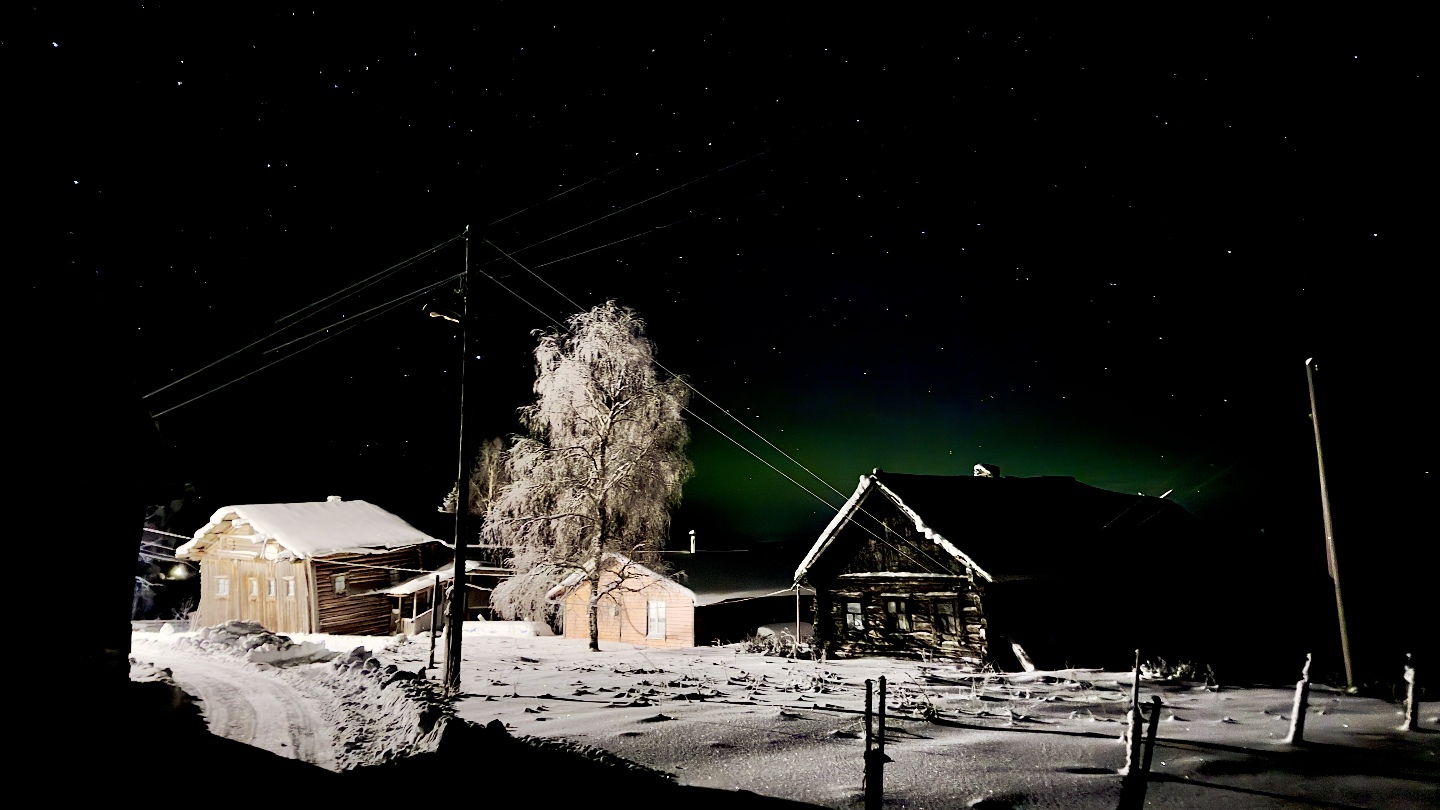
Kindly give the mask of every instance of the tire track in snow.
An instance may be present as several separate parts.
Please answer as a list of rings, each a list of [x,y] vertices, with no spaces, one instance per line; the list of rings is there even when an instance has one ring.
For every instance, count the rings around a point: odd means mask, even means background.
[[[211,733],[257,747],[287,758],[296,759],[331,770],[338,770],[332,739],[334,732],[324,715],[309,699],[274,671],[259,670],[237,659],[188,654],[166,647],[146,644],[144,649],[135,651],[135,658],[170,670],[175,681],[183,690],[198,699]]]

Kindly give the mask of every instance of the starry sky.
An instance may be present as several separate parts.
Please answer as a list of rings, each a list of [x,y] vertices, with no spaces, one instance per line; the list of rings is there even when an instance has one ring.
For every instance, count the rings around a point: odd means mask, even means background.
[[[140,399],[163,440],[144,460],[166,487],[188,482],[207,511],[228,503],[363,497],[437,534],[448,530],[434,509],[455,478],[461,349],[456,327],[426,309],[459,309],[454,277],[469,266],[475,349],[466,391],[476,430],[488,438],[518,431],[515,410],[531,401],[533,332],[610,298],[643,315],[665,371],[690,380],[693,477],[673,521],[673,548],[695,529],[703,547],[807,546],[867,471],[968,475],[978,461],[1015,476],[1068,475],[1098,487],[1168,497],[1249,542],[1307,549],[1323,571],[1323,534],[1305,361],[1312,356],[1337,538],[1354,540],[1356,566],[1372,572],[1418,552],[1400,503],[1424,502],[1430,472],[1417,363],[1425,314],[1420,236],[1425,98],[1434,98],[1413,20],[1241,12],[1186,16],[882,12],[877,19],[818,19],[725,11],[571,15],[495,3],[461,14],[249,6],[220,15],[164,4],[118,4],[98,14],[48,5],[29,10],[4,41],[31,139],[11,160],[38,170],[32,314],[88,294],[92,316],[31,326],[42,366],[98,408]]]

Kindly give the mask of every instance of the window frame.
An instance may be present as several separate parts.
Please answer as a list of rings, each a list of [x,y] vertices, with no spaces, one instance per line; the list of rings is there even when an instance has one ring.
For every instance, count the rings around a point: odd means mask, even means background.
[[[959,634],[959,612],[958,599],[942,599],[934,601],[934,626],[937,633],[951,636]]]
[[[899,596],[884,596],[887,629],[893,632],[912,632],[913,625],[908,598]]]
[[[228,598],[230,594],[230,579],[228,575],[223,575],[215,577],[215,595],[219,598]]]
[[[854,635],[862,634],[865,630],[864,611],[863,601],[857,600],[845,600],[844,605],[844,628],[846,633]]]
[[[665,640],[667,628],[666,600],[647,600],[647,616],[646,639]]]

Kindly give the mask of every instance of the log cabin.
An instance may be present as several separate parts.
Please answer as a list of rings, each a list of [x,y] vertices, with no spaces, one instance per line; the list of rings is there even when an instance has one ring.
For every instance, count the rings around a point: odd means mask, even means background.
[[[204,627],[238,619],[255,621],[275,633],[320,633],[354,635],[385,635],[397,632],[399,617],[395,597],[384,590],[421,576],[430,582],[443,564],[453,562],[453,552],[438,540],[427,535],[386,510],[362,500],[347,501],[335,495],[322,502],[232,505],[215,511],[207,524],[176,550],[176,558],[198,561],[201,578],[201,594],[196,625]]]
[[[607,553],[602,556],[597,622],[598,640],[654,647],[695,647],[695,618],[696,594],[673,580],[619,554]],[[562,635],[566,638],[590,639],[588,614],[590,595],[589,582],[582,572],[576,572],[548,592],[547,597],[560,604]]]
[[[822,532],[794,573],[795,585],[815,588],[815,640],[828,654],[842,656],[876,655],[949,660],[972,669],[993,665],[1005,670],[1027,662],[1021,641],[1043,652],[1047,665],[1086,665],[1085,655],[1113,660],[1119,651],[1131,650],[1146,630],[1132,626],[1106,633],[1104,622],[1137,598],[1136,577],[1144,570],[1146,551],[1199,541],[1199,531],[1192,515],[1170,500],[1098,489],[1068,477],[1002,478],[995,466],[980,464],[972,476],[938,476],[889,473],[878,469],[860,477],[856,490]]]

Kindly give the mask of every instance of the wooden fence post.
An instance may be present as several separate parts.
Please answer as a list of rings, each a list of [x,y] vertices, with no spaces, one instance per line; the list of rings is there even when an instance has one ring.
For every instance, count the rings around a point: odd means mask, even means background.
[[[870,679],[866,679],[865,712],[865,745],[863,757],[863,782],[865,806],[866,810],[879,810],[881,804],[878,791],[874,790],[872,785],[876,780],[873,763],[873,692],[874,682]]]
[[[1141,763],[1141,748],[1142,744],[1141,713],[1138,701],[1140,673],[1139,652],[1137,648],[1135,655],[1130,705],[1126,717],[1126,725],[1122,739],[1126,749],[1126,761],[1120,773],[1127,777],[1139,771]]]
[[[1297,682],[1292,709],[1289,731],[1284,741],[1288,744],[1299,744],[1303,742],[1305,720],[1308,709],[1309,682],[1308,677],[1313,655],[1307,653],[1305,665],[1302,670],[1302,678]]]
[[[865,707],[866,727],[864,761],[864,789],[866,810],[881,810],[883,799],[883,766],[890,759],[884,754],[885,729],[886,678],[882,675],[879,679],[879,701],[878,712],[872,712],[872,680],[866,679],[866,700]],[[872,732],[872,715],[877,719],[878,735]]]
[[[1419,727],[1419,708],[1418,677],[1413,654],[1408,652],[1405,658],[1407,662],[1404,671],[1404,678],[1407,683],[1405,710],[1405,720],[1400,730],[1409,731],[1416,731]]]

